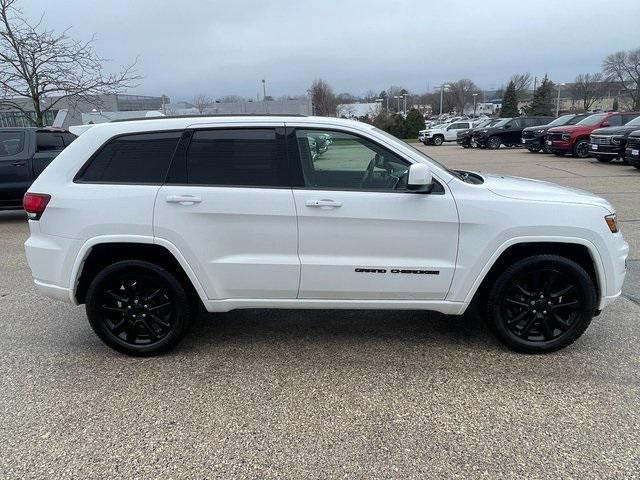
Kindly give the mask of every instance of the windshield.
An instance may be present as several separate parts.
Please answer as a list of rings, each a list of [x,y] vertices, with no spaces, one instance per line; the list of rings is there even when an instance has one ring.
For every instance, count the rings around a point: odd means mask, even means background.
[[[591,115],[583,114],[581,115],[575,115],[570,121],[565,124],[568,125],[574,125],[580,122],[589,116]]]
[[[606,116],[606,114],[595,114],[588,117],[577,123],[577,125],[586,125],[591,126],[599,124]]]
[[[570,120],[574,118],[576,116],[572,114],[568,114],[557,118],[548,124],[546,125],[551,126],[556,126],[568,124]]]
[[[501,119],[496,123],[493,125],[490,126],[494,127],[501,127],[508,123],[508,122],[513,119],[509,118],[504,118],[502,119]]]
[[[400,142],[405,145],[411,148],[418,153],[424,158],[430,162],[435,164],[453,176],[459,177],[460,174],[450,169],[441,163],[435,160],[424,153],[420,150],[416,148],[412,145],[408,143],[404,142],[396,137],[378,128],[372,129],[377,133],[382,135],[390,140],[395,143]]]
[[[636,126],[640,125],[640,117],[637,117],[635,118],[626,124],[626,126]]]

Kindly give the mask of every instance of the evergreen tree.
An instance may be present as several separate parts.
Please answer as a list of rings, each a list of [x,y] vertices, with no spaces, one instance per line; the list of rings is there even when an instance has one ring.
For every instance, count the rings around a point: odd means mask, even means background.
[[[518,100],[515,83],[512,81],[510,81],[505,91],[502,102],[501,117],[507,118],[512,117],[517,117],[519,114],[518,104]]]
[[[552,115],[555,113],[554,98],[554,84],[548,78],[546,74],[544,79],[534,93],[534,96],[528,113],[531,115]]]
[[[425,129],[425,124],[423,115],[419,111],[415,109],[411,109],[408,113],[406,118],[405,125],[405,131],[404,138],[412,139],[418,137],[419,131]]]

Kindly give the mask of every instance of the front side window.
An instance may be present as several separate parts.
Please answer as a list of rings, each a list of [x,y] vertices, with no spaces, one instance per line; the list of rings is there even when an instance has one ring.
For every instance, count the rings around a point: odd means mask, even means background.
[[[195,131],[187,153],[187,176],[189,184],[226,186],[280,187],[288,185],[288,167],[285,154],[279,146],[274,128],[246,128],[244,129],[220,129]]]
[[[622,119],[622,115],[611,115],[607,120],[609,124],[609,126],[620,126],[623,124]]]
[[[15,155],[21,152],[24,148],[24,132],[0,132],[0,158]]]
[[[395,191],[404,190],[407,182],[409,163],[370,140],[344,132],[332,131],[306,130],[298,129],[296,135],[305,187],[319,189]]]
[[[104,183],[145,183],[158,184],[164,182],[172,157],[181,136],[181,132],[163,132],[159,133],[136,134],[117,137],[108,142],[92,159],[86,168],[79,176],[79,180],[85,182]]]

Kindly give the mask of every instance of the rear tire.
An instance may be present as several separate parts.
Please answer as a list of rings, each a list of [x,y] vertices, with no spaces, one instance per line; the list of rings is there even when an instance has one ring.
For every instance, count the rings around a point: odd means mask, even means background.
[[[134,356],[151,356],[163,353],[175,347],[187,332],[192,322],[194,303],[182,284],[168,271],[153,263],[135,260],[126,260],[112,264],[101,271],[92,281],[86,294],[86,312],[92,329],[105,344],[122,353]]]
[[[493,150],[494,149],[499,149],[502,143],[499,137],[495,136],[491,136],[486,142],[486,148]]]
[[[438,135],[433,137],[432,142],[434,146],[441,146],[444,142],[444,138],[440,135]]]
[[[500,274],[490,290],[487,303],[487,322],[497,338],[509,348],[517,351],[529,353],[549,353],[568,346],[580,337],[588,327],[595,313],[597,298],[596,290],[592,281],[587,272],[578,264],[564,257],[553,255],[537,255],[517,261]]]

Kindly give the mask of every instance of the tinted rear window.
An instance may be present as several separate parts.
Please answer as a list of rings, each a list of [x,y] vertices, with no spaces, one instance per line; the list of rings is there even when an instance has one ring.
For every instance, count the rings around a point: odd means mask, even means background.
[[[188,184],[228,186],[255,186],[274,187],[287,185],[287,167],[285,155],[280,150],[275,129],[224,129],[195,131],[187,155],[187,168]]]
[[[115,138],[110,141],[95,155],[86,169],[79,177],[80,181],[93,182],[136,183],[160,183],[164,182],[172,156],[181,136],[181,132],[162,132],[158,133],[127,135]]]
[[[63,137],[61,133],[55,132],[36,132],[37,151],[59,150],[63,149],[65,145]]]

